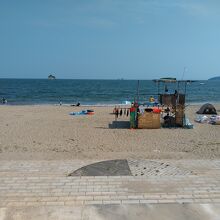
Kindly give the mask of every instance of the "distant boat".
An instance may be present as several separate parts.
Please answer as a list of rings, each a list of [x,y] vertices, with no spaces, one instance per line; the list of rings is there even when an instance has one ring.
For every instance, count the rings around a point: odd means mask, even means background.
[[[51,73],[48,77],[49,80],[55,80],[57,78],[53,75]]]
[[[204,85],[206,83],[200,82],[200,85]]]

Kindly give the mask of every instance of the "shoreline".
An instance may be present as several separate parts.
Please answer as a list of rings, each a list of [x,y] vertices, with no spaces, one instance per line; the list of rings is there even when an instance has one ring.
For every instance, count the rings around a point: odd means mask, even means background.
[[[82,104],[79,106],[72,106],[76,103],[62,103],[62,105],[61,105],[58,103],[45,103],[39,104],[41,103],[37,103],[29,104],[31,103],[23,104],[12,104],[8,103],[6,104],[0,104],[0,107],[5,106],[11,106],[15,107],[22,106],[58,106],[63,107],[61,106],[68,107],[106,107],[123,106],[130,106],[129,104],[117,103],[103,104],[99,103],[95,104]],[[208,103],[215,105],[220,105],[220,101],[215,102],[209,101],[205,102],[189,102],[185,104],[186,107],[191,106],[195,106],[202,105]]]

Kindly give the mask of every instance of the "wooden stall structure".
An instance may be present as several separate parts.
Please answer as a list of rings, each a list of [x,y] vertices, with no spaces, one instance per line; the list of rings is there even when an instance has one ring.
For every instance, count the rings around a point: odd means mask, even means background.
[[[162,79],[158,79],[152,80],[157,84],[158,88],[158,99],[160,104],[163,108],[164,109],[163,114],[164,122],[164,126],[171,127],[183,127],[184,125],[185,109],[185,103],[186,89],[187,85],[193,82],[192,80],[176,80],[176,78],[160,78]],[[172,84],[171,86],[171,90],[169,90],[168,85],[169,85]]]

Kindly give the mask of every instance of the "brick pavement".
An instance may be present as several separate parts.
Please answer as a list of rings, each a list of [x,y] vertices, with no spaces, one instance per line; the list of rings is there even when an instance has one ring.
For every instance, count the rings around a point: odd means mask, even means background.
[[[81,167],[97,161],[80,161],[77,160],[73,161],[1,161],[0,170],[0,207],[6,207],[51,206],[61,206],[105,204],[138,204],[183,203],[220,203],[220,161],[216,160],[165,160],[161,161],[157,160],[142,160],[139,164],[137,160],[128,160],[133,173],[138,173],[138,176],[92,176],[76,177],[68,176],[69,173]],[[141,176],[142,169],[148,170]],[[159,169],[159,172],[154,171]]]

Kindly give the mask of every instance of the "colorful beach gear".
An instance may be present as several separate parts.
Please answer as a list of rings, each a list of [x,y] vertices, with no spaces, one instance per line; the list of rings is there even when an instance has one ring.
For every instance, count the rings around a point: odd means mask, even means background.
[[[94,115],[94,110],[81,110],[83,111],[75,112],[70,112],[69,115],[76,115],[74,116],[83,115]]]

